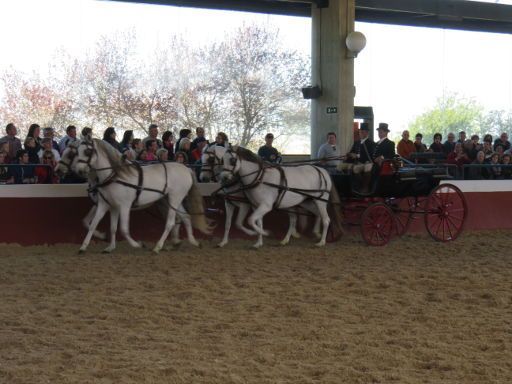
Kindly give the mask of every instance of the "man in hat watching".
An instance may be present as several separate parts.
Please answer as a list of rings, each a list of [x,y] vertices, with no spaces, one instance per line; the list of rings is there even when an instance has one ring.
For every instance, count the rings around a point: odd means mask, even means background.
[[[392,141],[387,138],[389,132],[388,123],[380,123],[377,129],[379,140],[376,144],[373,158],[375,163],[380,167],[384,160],[392,159],[396,155],[395,150],[395,145]]]
[[[265,145],[261,146],[258,151],[258,156],[265,161],[272,163],[278,163],[280,159],[280,155],[276,148],[272,146],[274,138],[273,133],[268,133],[265,137]]]
[[[370,186],[373,164],[372,156],[375,149],[375,143],[369,136],[369,124],[364,122],[360,124],[359,133],[360,140],[355,141],[350,151],[346,156],[347,162],[354,162],[352,169],[354,175],[359,182],[359,188],[361,193],[370,193]]]

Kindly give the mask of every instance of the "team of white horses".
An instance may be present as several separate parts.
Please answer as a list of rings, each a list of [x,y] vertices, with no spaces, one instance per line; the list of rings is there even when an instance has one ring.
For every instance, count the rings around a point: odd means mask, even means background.
[[[164,231],[152,251],[158,253],[163,247],[169,233],[173,233],[173,244],[179,243],[179,228],[176,221],[177,216],[185,226],[189,243],[200,246],[194,236],[192,226],[207,235],[211,235],[213,228],[206,219],[203,200],[193,171],[182,164],[173,162],[157,163],[143,166],[126,159],[109,144],[98,139],[86,139],[77,144],[71,145],[65,150],[56,170],[60,175],[72,171],[88,179],[90,193],[95,205],[84,220],[88,232],[80,248],[80,252],[85,252],[93,235],[105,239],[106,235],[96,230],[105,213],[110,212],[110,243],[104,252],[111,252],[115,249],[117,228],[120,223],[121,232],[131,246],[139,248],[143,245],[131,237],[129,229],[130,210],[142,209],[156,203],[166,217]],[[253,247],[258,248],[263,245],[263,237],[269,234],[263,227],[263,217],[274,208],[287,211],[290,219],[289,228],[281,244],[287,244],[292,236],[299,237],[296,227],[298,213],[306,211],[317,218],[313,232],[319,239],[317,246],[325,246],[328,229],[331,221],[328,212],[328,205],[339,203],[337,192],[327,171],[315,165],[275,166],[263,162],[251,152],[241,147],[224,147],[213,145],[206,147],[202,155],[202,168],[199,177],[201,181],[220,181],[225,199],[226,216],[224,236],[218,246],[227,245],[233,214],[237,206],[239,210],[235,225],[248,235],[259,237]],[[335,225],[340,228],[339,206],[331,210]],[[248,214],[247,222],[249,229],[243,224]]]

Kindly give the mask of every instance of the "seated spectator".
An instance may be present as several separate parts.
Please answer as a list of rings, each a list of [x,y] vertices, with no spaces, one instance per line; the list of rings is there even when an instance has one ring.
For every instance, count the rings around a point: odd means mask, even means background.
[[[52,143],[52,148],[58,152],[59,152],[59,147],[58,143],[54,140],[54,129],[50,127],[47,127],[43,129],[43,140],[46,138],[50,138],[50,139]],[[41,141],[41,146],[42,144],[42,139]]]
[[[7,152],[9,163],[16,159],[16,155],[18,150],[22,149],[22,145],[20,139],[16,137],[17,131],[17,127],[12,123],[8,123],[5,129],[7,135],[0,139],[0,142],[8,144]]]
[[[439,133],[435,133],[433,138],[434,140],[434,142],[430,145],[429,150],[436,153],[443,153],[444,151],[444,147],[442,143],[441,144],[442,139],[442,135]]]
[[[476,159],[470,164],[474,165],[470,167],[468,173],[468,178],[472,180],[480,180],[489,178],[488,172],[485,166],[486,162],[485,161],[485,155],[483,151],[479,151],[477,154]]]
[[[498,145],[502,145],[504,150],[508,150],[511,149],[511,144],[508,140],[508,134],[505,132],[503,132],[500,136],[500,138],[497,138],[494,143],[494,148],[495,152]]]
[[[166,149],[168,152],[168,159],[173,161],[174,157],[174,150],[173,133],[170,131],[165,131],[162,136],[162,148]]]
[[[492,155],[494,152],[492,148],[492,142],[486,141],[484,141],[482,150],[484,153],[485,157],[485,161],[490,162],[490,159]]]
[[[4,152],[5,153],[4,164],[10,164],[12,160],[10,156],[9,155],[9,143],[7,140],[1,139],[0,140],[0,152]]]
[[[0,184],[10,184],[14,183],[14,178],[10,168],[11,167],[5,166],[5,160],[7,157],[7,152],[5,151],[0,151]]]
[[[505,151],[504,149],[504,145],[500,144],[499,144],[495,146],[495,151],[498,155],[501,162],[502,155],[503,156]]]
[[[179,132],[179,137],[176,143],[175,148],[175,152],[181,151],[180,150],[180,146],[181,140],[185,138],[190,139],[191,135],[191,130],[189,129],[181,129]]]
[[[273,143],[274,137],[272,133],[268,133],[265,137],[265,145],[260,147],[258,151],[258,156],[265,161],[272,163],[276,163],[280,162],[280,154],[274,146],[273,148]]]
[[[409,160],[412,153],[416,152],[416,149],[414,143],[409,139],[410,135],[409,131],[405,129],[402,133],[402,138],[399,142],[397,148],[397,153],[403,158]]]
[[[143,149],[138,153],[137,160],[137,161],[142,162],[147,162],[149,161],[147,155],[147,151],[144,149]]]
[[[197,127],[196,130],[196,138],[192,141],[191,146],[191,152],[196,148],[198,143],[201,141],[205,140],[208,145],[208,140],[206,140],[205,135],[205,129],[202,127]]]
[[[13,167],[12,171],[14,178],[15,184],[22,184],[35,183],[36,179],[34,173],[34,165],[29,164],[29,156],[26,150],[21,149],[17,153],[16,162],[20,166]]]
[[[182,138],[179,144],[179,151],[185,153],[189,162],[192,158],[190,149],[191,147],[191,140],[188,138]]]
[[[141,139],[135,138],[133,140],[131,145],[133,150],[134,150],[137,155],[137,157],[144,148],[143,144]]]
[[[145,145],[146,153],[147,151],[146,157],[146,161],[150,162],[158,160],[156,154],[157,149],[158,151],[158,145],[156,140],[150,139],[146,141]]]
[[[452,132],[450,132],[447,137],[447,141],[443,144],[443,152],[447,155],[452,152],[454,151],[455,143],[455,134]]]
[[[206,145],[208,144],[207,140],[203,137],[204,138],[199,138],[196,142],[196,148],[190,152],[194,163],[197,163],[201,161],[201,159],[202,153]]]
[[[30,125],[29,130],[27,136],[27,138],[33,138],[35,143],[36,150],[36,154],[38,153],[41,148],[41,139],[40,137],[41,129],[39,125],[34,123]],[[31,156],[29,153],[29,157]]]
[[[457,142],[455,146],[454,152],[450,153],[447,157],[447,163],[449,164],[453,164],[457,165],[458,174],[460,175],[463,170],[463,168],[464,164],[468,164],[471,162],[468,157],[464,150],[462,143],[458,142]]]
[[[116,139],[116,134],[117,136],[115,129],[112,127],[108,127],[105,131],[103,136],[103,140],[107,142],[113,147],[120,152],[121,152],[120,144],[119,143]]]
[[[57,175],[53,171],[57,164],[52,149],[43,151],[42,160],[42,165],[35,167],[34,174],[36,177],[38,184],[52,184],[59,183],[59,179]]]
[[[508,154],[504,154],[502,158],[502,163],[505,167],[502,167],[502,175],[504,179],[512,179],[512,168],[511,161],[512,155]]]
[[[179,163],[186,164],[188,163],[188,159],[186,153],[179,151],[175,154],[175,161]]]
[[[38,153],[38,155],[40,163],[43,163],[42,159],[44,150],[45,151],[51,151],[56,162],[60,161],[60,156],[59,152],[55,149],[53,147],[52,139],[50,138],[43,138],[42,141],[42,148]]]
[[[158,137],[159,130],[158,129],[158,125],[156,124],[151,124],[148,128],[148,136],[142,140],[142,144],[144,149],[146,146],[146,142],[149,140],[155,140],[157,144],[157,148],[161,148],[162,146],[162,142]]]
[[[427,151],[427,149],[426,145],[422,143],[422,140],[423,136],[421,133],[417,133],[415,137],[414,145],[415,147],[415,152],[418,153],[423,153]],[[427,160],[425,159],[416,159],[416,163],[427,163]]]
[[[123,135],[122,141],[119,144],[119,148],[121,153],[124,153],[127,149],[131,149],[131,142],[132,144],[134,138],[133,131],[134,130],[126,130]]]
[[[460,131],[459,134],[459,138],[457,142],[463,144],[467,141],[466,136],[466,132],[464,131]]]
[[[26,150],[29,157],[29,163],[32,164],[37,164],[41,161],[39,161],[38,150],[35,139],[33,137],[27,136],[24,143],[24,149]]]
[[[485,134],[483,140],[484,144],[485,142],[489,142],[491,145],[491,147],[493,142],[492,137],[492,135],[488,134]]]
[[[229,142],[228,137],[224,132],[219,132],[216,137],[215,141],[215,145],[222,146],[227,148],[229,146]]]
[[[156,156],[158,161],[163,162],[165,162],[169,160],[168,157],[168,150],[164,148],[159,148],[156,152]]]
[[[490,165],[491,164],[492,165],[489,169],[489,178],[497,180],[498,179],[503,179],[501,167],[500,166],[499,157],[498,153],[494,153],[491,157]]]
[[[78,141],[76,129],[76,127],[72,125],[69,125],[66,129],[66,136],[65,136],[60,140],[59,145],[59,151],[61,155],[68,145],[74,142]]]
[[[470,140],[466,141],[464,144],[464,148],[466,153],[471,161],[475,160],[476,156],[479,151],[483,149],[483,147],[479,142],[479,136],[477,135],[472,135]]]

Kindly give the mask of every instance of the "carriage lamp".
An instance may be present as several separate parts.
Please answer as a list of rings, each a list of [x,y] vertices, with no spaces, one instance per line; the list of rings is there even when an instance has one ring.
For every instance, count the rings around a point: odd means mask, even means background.
[[[347,37],[345,42],[348,50],[347,55],[348,58],[356,58],[359,53],[365,48],[366,44],[366,38],[363,33],[356,31],[350,32]]]

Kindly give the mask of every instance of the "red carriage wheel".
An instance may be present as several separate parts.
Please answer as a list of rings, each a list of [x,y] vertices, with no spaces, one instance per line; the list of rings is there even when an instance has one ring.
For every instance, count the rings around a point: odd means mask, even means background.
[[[366,243],[373,246],[382,246],[387,244],[390,240],[395,229],[395,218],[392,210],[384,203],[376,203],[369,206],[363,213],[361,221],[361,233]]]
[[[441,184],[430,193],[425,205],[425,213],[424,217],[427,230],[434,240],[445,242],[455,240],[462,231],[467,215],[467,204],[464,196],[460,189],[451,184]]]
[[[411,197],[406,197],[402,198],[398,198],[389,204],[391,208],[394,213],[396,222],[396,235],[400,236],[404,235],[407,231],[409,227],[413,217],[413,213],[415,212],[417,202],[415,198]]]

